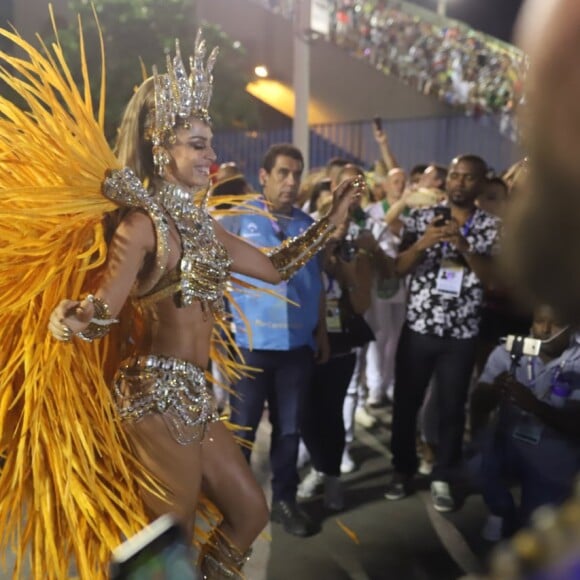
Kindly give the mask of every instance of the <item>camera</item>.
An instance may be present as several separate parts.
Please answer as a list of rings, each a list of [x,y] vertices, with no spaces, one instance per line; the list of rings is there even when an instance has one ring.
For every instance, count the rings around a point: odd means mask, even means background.
[[[361,207],[357,205],[351,212],[351,216],[357,226],[361,228],[365,226],[368,219],[368,215],[366,213]]]
[[[511,335],[506,336],[505,349],[513,356],[519,357],[524,356],[530,356],[534,357],[539,356],[542,345],[542,341],[531,337],[527,337]]]
[[[514,375],[517,367],[518,367],[523,356],[535,357],[539,356],[542,346],[542,340],[528,337],[513,335],[508,335],[505,340],[505,347],[510,356],[511,360],[510,373]]]
[[[342,240],[338,248],[338,254],[340,258],[344,261],[349,262],[354,258],[357,252],[357,247],[352,239],[344,238],[346,239]]]

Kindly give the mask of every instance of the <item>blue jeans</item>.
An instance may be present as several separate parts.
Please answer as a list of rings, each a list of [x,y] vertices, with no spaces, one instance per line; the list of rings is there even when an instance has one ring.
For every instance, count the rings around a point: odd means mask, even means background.
[[[311,380],[314,366],[314,353],[310,347],[306,346],[286,351],[240,349],[247,365],[259,369],[252,378],[245,378],[233,385],[235,395],[230,398],[232,410],[231,422],[235,425],[246,428],[236,431],[236,435],[250,442],[254,442],[257,428],[267,401],[272,431],[270,453],[270,460],[273,476],[272,483],[273,501],[294,501],[299,478],[296,468],[304,399]],[[244,456],[249,460],[251,451],[243,447]]]

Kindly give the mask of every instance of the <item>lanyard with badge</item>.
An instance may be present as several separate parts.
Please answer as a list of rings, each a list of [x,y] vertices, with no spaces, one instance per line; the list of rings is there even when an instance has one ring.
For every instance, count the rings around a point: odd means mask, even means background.
[[[520,411],[520,416],[512,435],[514,439],[533,445],[538,445],[541,441],[544,425],[533,415],[526,412]],[[559,365],[551,372],[551,378],[546,389],[537,395],[540,400],[544,399],[548,394],[556,395],[561,401],[561,406],[565,405],[565,399],[569,396],[571,389],[569,382],[563,378],[563,371],[568,359],[568,356],[560,361]],[[530,388],[534,390],[536,382],[536,358],[529,357],[527,368],[528,377],[530,384]]]
[[[543,429],[543,425],[531,414],[518,408],[518,419],[511,436],[516,440],[533,445],[538,445],[541,440]],[[527,376],[529,384],[528,388],[534,391],[537,377],[536,370],[536,359],[530,356],[526,366]]]
[[[398,293],[401,283],[399,278],[395,276],[386,278],[381,276],[376,276],[376,289],[377,297],[382,300],[387,300],[393,297]],[[383,199],[381,203],[383,209],[383,213],[386,214],[390,208],[390,205],[386,199]]]
[[[342,320],[340,315],[339,300],[336,296],[329,296],[334,288],[335,286],[335,281],[333,277],[328,276],[328,284],[326,292],[327,296],[326,301],[326,324],[328,333],[338,333],[342,332]]]
[[[287,235],[280,225],[277,219],[268,218],[275,235],[280,241],[284,241],[287,237]],[[266,205],[264,201],[259,201],[260,208],[266,212],[270,212]]]
[[[465,269],[463,265],[455,259],[445,257],[448,252],[449,244],[446,242],[442,244],[443,250],[443,257],[436,278],[436,291],[443,296],[452,297],[459,297],[461,294]],[[465,239],[470,231],[474,220],[475,214],[474,212],[460,229],[461,234]]]

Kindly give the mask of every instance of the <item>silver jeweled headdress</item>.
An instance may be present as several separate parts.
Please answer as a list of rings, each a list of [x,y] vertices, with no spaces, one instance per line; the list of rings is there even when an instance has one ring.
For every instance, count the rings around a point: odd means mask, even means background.
[[[159,74],[155,66],[153,72],[155,88],[155,109],[153,118],[148,124],[146,137],[151,140],[155,148],[159,148],[172,139],[172,133],[179,119],[187,127],[187,120],[192,117],[197,118],[209,123],[210,119],[208,110],[213,90],[213,78],[212,73],[218,52],[218,47],[214,48],[205,63],[205,57],[207,49],[206,43],[199,30],[196,37],[194,55],[189,58],[190,71],[188,75],[182,59],[178,40],[176,40],[176,51],[173,59],[167,54],[167,74]]]

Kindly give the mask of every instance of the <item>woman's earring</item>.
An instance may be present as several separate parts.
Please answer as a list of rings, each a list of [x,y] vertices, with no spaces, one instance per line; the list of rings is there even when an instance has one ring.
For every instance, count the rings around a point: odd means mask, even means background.
[[[164,177],[165,171],[166,166],[170,163],[170,159],[169,155],[167,151],[163,146],[159,145],[153,147],[153,160],[156,174],[161,177]]]

